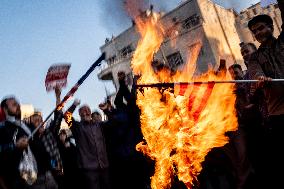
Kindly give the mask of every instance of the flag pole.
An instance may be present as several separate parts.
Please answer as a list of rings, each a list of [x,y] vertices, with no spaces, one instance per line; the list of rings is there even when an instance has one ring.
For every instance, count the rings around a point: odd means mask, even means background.
[[[105,53],[103,53],[91,66],[86,72],[77,82],[70,90],[65,96],[63,99],[56,107],[47,117],[40,126],[35,129],[29,137],[28,139],[30,140],[40,128],[44,126],[56,110],[61,110],[64,106],[67,101],[73,96],[80,86],[87,78],[93,71],[98,65],[99,67],[101,63],[104,59],[105,61]]]
[[[167,83],[162,83],[144,84],[140,84],[135,86],[138,88],[154,88],[169,87],[173,87],[176,85],[192,85],[209,84],[229,84],[246,83],[256,83],[260,81],[261,80],[227,80],[223,81],[199,81],[185,82]],[[284,79],[273,79],[269,81],[266,82],[284,82]]]

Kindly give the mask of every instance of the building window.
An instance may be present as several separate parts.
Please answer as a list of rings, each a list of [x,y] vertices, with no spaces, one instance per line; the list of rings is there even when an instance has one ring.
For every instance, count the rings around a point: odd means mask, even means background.
[[[169,64],[170,68],[175,69],[179,66],[183,64],[184,63],[181,55],[180,52],[176,52],[166,57]]]
[[[253,11],[254,15],[257,15],[257,11],[256,8],[253,8]]]
[[[200,24],[200,16],[196,14],[193,15],[186,19],[182,22],[182,27],[185,29],[189,29],[199,24]]]
[[[115,55],[111,57],[110,57],[107,62],[109,64],[107,65],[111,65],[115,62],[116,58],[116,55]]]
[[[250,19],[251,17],[249,13],[250,12],[246,12],[247,18]]]
[[[132,45],[128,45],[128,46],[123,48],[123,49],[120,50],[120,53],[121,57],[127,57],[127,55],[129,55],[132,51],[133,53],[133,50],[131,46]]]

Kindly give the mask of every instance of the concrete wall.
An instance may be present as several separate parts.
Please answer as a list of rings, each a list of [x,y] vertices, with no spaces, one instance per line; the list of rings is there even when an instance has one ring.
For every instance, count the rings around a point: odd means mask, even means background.
[[[241,64],[243,68],[245,68],[240,51],[240,46],[239,48],[240,39],[236,28],[235,15],[234,10],[228,10],[207,0],[198,0],[199,5],[204,21],[203,27],[204,27],[205,34],[208,39],[214,55],[216,68],[219,66],[219,62],[220,58],[224,58],[227,62],[227,67],[235,63]]]

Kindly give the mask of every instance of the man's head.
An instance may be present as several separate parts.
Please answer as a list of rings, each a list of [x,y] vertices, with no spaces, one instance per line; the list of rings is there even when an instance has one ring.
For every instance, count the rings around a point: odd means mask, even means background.
[[[239,64],[233,64],[233,65],[229,67],[229,71],[233,79],[239,80],[243,79],[243,75],[244,77],[243,73],[242,68]]]
[[[3,99],[1,103],[1,107],[2,109],[5,113],[7,115],[16,117],[17,119],[21,119],[21,112],[20,105],[16,99],[15,97],[8,97],[4,99]]]
[[[252,43],[241,43],[240,45],[241,49],[241,53],[246,64],[247,64],[248,60],[249,61],[252,54],[257,51],[257,47]]]
[[[40,113],[36,113],[31,116],[30,117],[30,123],[36,128],[42,124],[43,120],[43,119]]]
[[[93,112],[92,115],[92,121],[95,122],[101,122],[102,121],[102,117],[100,113],[98,112]]]
[[[81,121],[87,122],[91,122],[92,121],[91,110],[89,106],[88,105],[85,105],[81,106],[79,110],[79,114],[81,119]]]
[[[29,120],[30,118],[30,123],[34,128],[34,129],[40,126],[41,126],[42,122],[43,124],[43,119],[40,113],[38,112],[35,113],[31,116],[30,116]],[[39,130],[39,132],[40,134],[44,132],[44,127],[42,126]]]
[[[265,15],[260,15],[256,16],[248,22],[248,26],[251,31],[258,42],[262,44],[262,43],[266,43],[265,42],[273,37],[273,30],[274,32],[273,22],[272,18],[270,16],[263,14]]]

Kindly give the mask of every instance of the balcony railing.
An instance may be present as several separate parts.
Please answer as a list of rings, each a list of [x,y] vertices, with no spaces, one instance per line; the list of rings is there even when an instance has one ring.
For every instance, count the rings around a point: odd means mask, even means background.
[[[120,63],[124,61],[132,58],[134,51],[133,51],[129,53],[128,53],[123,56],[121,55],[113,60],[114,61],[106,61],[106,65],[105,63],[100,66],[98,70],[99,70],[100,74],[101,73],[105,71],[115,65]]]

